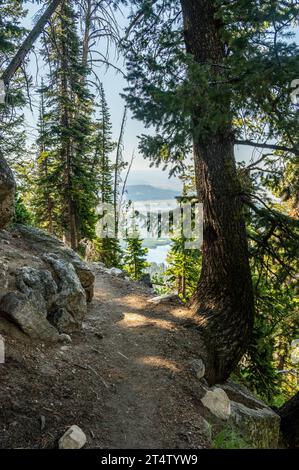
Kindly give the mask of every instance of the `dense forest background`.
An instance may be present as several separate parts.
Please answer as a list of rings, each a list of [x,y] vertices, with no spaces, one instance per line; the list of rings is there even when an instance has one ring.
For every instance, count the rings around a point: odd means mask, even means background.
[[[139,280],[147,273],[146,251],[138,234],[121,245],[117,237],[101,238],[96,230],[99,219],[97,208],[100,202],[113,204],[115,227],[123,207],[126,183],[133,159],[125,153],[124,134],[128,108],[153,131],[140,137],[139,151],[143,157],[183,180],[182,199],[194,198],[195,193],[208,209],[205,214],[204,246],[194,250],[187,249],[183,233],[173,233],[172,246],[168,256],[168,269],[152,280],[160,293],[175,292],[198,313],[210,319],[211,304],[215,320],[207,332],[218,344],[217,335],[230,322],[236,338],[235,347],[227,352],[228,360],[215,366],[217,378],[233,372],[233,376],[275,407],[279,406],[298,391],[299,360],[295,345],[299,337],[298,293],[298,227],[299,205],[298,166],[298,104],[294,98],[293,81],[299,78],[298,51],[294,35],[298,26],[298,3],[291,1],[240,2],[176,1],[67,0],[59,3],[55,12],[47,21],[32,51],[37,64],[34,77],[26,58],[7,85],[4,103],[0,105],[0,150],[13,169],[17,180],[15,223],[31,225],[44,229],[62,239],[88,261],[101,261],[107,266],[124,269],[132,279]],[[0,3],[0,67],[4,72],[28,33],[23,26],[29,4],[41,4],[35,23],[49,2],[6,0]],[[106,67],[119,68],[129,84],[123,92],[126,102],[118,139],[113,139],[111,118],[102,80]],[[28,130],[24,124],[24,109],[30,109],[32,92],[37,88],[39,96],[38,137],[32,146],[28,141]],[[235,165],[233,154],[234,145],[246,145],[258,150],[250,163]],[[215,349],[220,359],[227,344],[227,339]],[[119,61],[110,62],[111,50],[119,54]],[[122,14],[126,19],[124,28],[117,23]],[[245,317],[243,323],[233,317],[239,313]],[[196,167],[189,162],[193,152]]]

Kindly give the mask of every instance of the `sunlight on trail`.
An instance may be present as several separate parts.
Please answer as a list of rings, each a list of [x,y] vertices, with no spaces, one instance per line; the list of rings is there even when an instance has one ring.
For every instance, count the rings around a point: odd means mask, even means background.
[[[145,356],[147,357],[140,358],[136,360],[136,362],[153,367],[160,368],[164,368],[176,373],[181,372],[181,368],[180,365],[175,362],[168,359],[163,358],[156,356]]]
[[[168,330],[175,328],[172,322],[160,319],[147,318],[146,316],[128,312],[123,312],[124,316],[123,320],[119,324],[125,328],[130,328],[151,327],[158,328]]]

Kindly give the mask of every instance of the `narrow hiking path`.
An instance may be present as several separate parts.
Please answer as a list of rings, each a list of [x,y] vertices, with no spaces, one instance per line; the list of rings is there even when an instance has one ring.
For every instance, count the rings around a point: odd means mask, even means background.
[[[74,334],[72,343],[68,345],[44,346],[21,345],[16,341],[7,341],[7,363],[0,369],[2,385],[0,395],[2,401],[0,447],[53,448],[67,427],[76,423],[86,433],[88,441],[87,447],[98,448],[198,448],[207,446],[198,391],[199,383],[188,368],[188,361],[198,357],[200,347],[198,335],[193,331],[183,328],[182,324],[188,317],[188,311],[181,306],[172,304],[154,306],[147,301],[153,296],[150,291],[138,284],[98,272],[96,277],[95,296],[81,332]]]

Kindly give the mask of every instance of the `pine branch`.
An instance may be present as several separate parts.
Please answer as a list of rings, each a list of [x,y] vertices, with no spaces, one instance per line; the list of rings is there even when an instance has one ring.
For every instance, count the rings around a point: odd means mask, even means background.
[[[236,140],[233,142],[237,145],[243,145],[250,146],[258,148],[269,149],[287,152],[293,153],[295,155],[299,156],[299,150],[296,148],[287,147],[287,146],[278,145],[263,143],[259,143],[248,140]]]

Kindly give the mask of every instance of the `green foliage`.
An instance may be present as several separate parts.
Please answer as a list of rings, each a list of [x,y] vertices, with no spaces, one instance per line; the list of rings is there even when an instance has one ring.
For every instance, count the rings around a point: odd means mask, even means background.
[[[298,47],[292,39],[291,27],[298,23],[298,5],[292,1],[250,2],[215,2],[215,14],[222,25],[223,46],[227,53],[222,64],[196,63],[191,55],[185,53],[183,25],[180,2],[158,0],[150,3],[146,0],[135,0],[132,17],[140,14],[140,19],[123,47],[127,62],[129,84],[126,90],[126,99],[136,118],[156,129],[156,135],[142,136],[139,149],[157,165],[171,164],[171,172],[181,171],[184,164],[184,157],[190,151],[192,136],[208,142],[217,130],[233,123],[233,134],[238,138],[244,138],[264,142],[270,139],[298,150],[298,110],[291,102],[291,80],[298,78]],[[196,124],[191,120],[196,112]]]
[[[190,241],[186,239],[182,234],[181,236],[172,240],[172,246],[167,258],[167,262],[169,266],[166,271],[165,274],[167,281],[177,292],[181,299],[185,301],[190,300],[197,286],[201,268],[201,264],[200,249],[188,249],[185,244]]]
[[[24,202],[21,195],[16,196],[15,210],[15,214],[13,222],[16,224],[28,225],[32,225],[33,223],[33,214],[29,211],[24,203]]]
[[[226,427],[214,437],[212,445],[212,449],[250,449],[251,447],[243,438],[243,437],[239,435],[230,427]]]
[[[184,301],[190,300],[196,289],[200,275],[201,269],[201,255],[200,248],[188,247],[188,244],[195,243],[194,239],[187,239],[184,233],[184,219],[185,215],[183,214],[180,220],[180,228],[177,228],[177,232],[172,240],[172,246],[168,254],[167,259],[168,267],[165,273],[167,283],[171,288],[176,290],[180,298]],[[183,182],[183,191],[180,200],[181,208],[187,203],[197,202],[195,186],[194,170],[193,166],[185,169],[180,178]],[[195,229],[195,217],[197,217],[193,209],[191,224],[192,228]]]
[[[116,234],[116,213],[114,205],[117,201],[114,196],[114,173],[115,169],[111,162],[111,153],[115,150],[116,146],[112,138],[112,128],[109,110],[102,84],[99,89],[100,95],[100,108],[99,119],[95,126],[94,133],[95,159],[98,176],[99,198],[101,204],[103,204],[103,215],[105,215],[105,223],[102,228],[103,232],[98,232],[98,238],[97,242],[98,250],[98,260],[102,262],[108,267],[121,267],[121,249]],[[112,213],[106,209],[104,205],[109,205],[114,207]],[[114,233],[110,233],[112,228]]]
[[[104,90],[101,84],[99,89],[100,95],[100,115],[94,131],[95,147],[95,154],[97,157],[97,162],[99,173],[99,179],[100,199],[103,204],[113,204],[113,172],[114,168],[110,160],[112,151],[115,150],[116,145],[112,139],[112,128],[109,110],[106,99]]]
[[[25,80],[22,71],[16,74],[10,85],[9,89],[5,89],[5,103],[0,103],[0,148],[2,153],[10,163],[20,161],[24,147],[24,133],[22,132],[23,116],[20,111],[20,107],[26,103],[24,92]],[[4,71],[18,48],[25,34],[25,29],[21,26],[21,22],[25,15],[25,11],[23,7],[23,1],[19,0],[4,0],[0,2],[0,63],[1,71]]]
[[[248,232],[250,243],[251,264],[255,294],[255,303],[256,311],[254,331],[247,355],[243,359],[240,365],[240,373],[244,383],[261,397],[272,403],[276,396],[284,394],[285,399],[291,396],[296,389],[296,376],[299,372],[299,366],[291,363],[291,343],[297,339],[299,334],[298,297],[298,234],[299,224],[297,220],[283,211],[283,207],[274,203],[265,197],[256,205],[251,201],[249,205],[251,209],[248,218]]]
[[[140,238],[136,230],[135,231],[134,236],[132,233],[132,238],[127,238],[126,243],[126,250],[124,256],[124,269],[132,279],[136,280],[140,280],[145,273],[146,268],[150,265],[147,263],[146,258],[148,252],[148,248],[143,248],[142,244],[143,242]]]
[[[93,168],[94,158],[91,145],[92,123],[91,119],[92,107],[92,97],[86,85],[87,68],[82,65],[82,46],[77,30],[77,19],[74,9],[75,5],[73,1],[66,1],[57,11],[52,20],[43,44],[45,60],[51,62],[51,69],[46,83],[41,86],[41,104],[39,124],[39,131],[36,174],[38,193],[37,204],[39,208],[36,215],[39,224],[60,236],[65,236],[66,240],[75,244],[82,238],[93,238],[95,234],[96,215],[95,210],[97,200],[96,187],[96,175]]]

